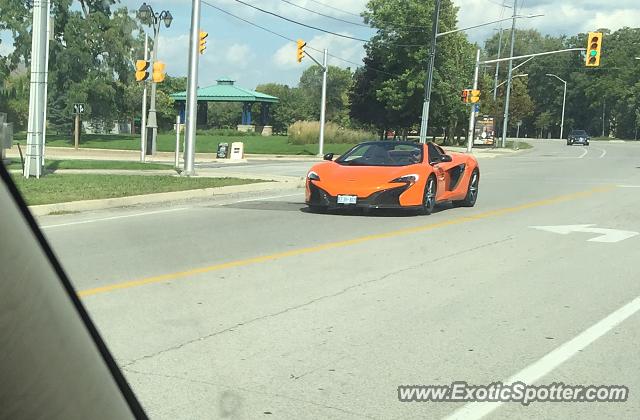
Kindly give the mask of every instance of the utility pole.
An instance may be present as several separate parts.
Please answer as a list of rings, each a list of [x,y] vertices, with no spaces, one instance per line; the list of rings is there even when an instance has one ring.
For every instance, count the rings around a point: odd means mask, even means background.
[[[42,175],[44,140],[43,133],[45,128],[44,111],[46,104],[46,93],[45,89],[47,64],[46,59],[46,50],[47,34],[49,22],[47,17],[49,4],[49,0],[41,0],[33,3],[32,33],[31,64],[29,110],[27,133],[26,157],[23,175],[27,178],[34,176],[38,178]]]
[[[147,120],[147,82],[143,80],[143,91],[142,106],[140,134],[141,136],[141,152],[140,161],[144,163],[145,162],[146,146],[146,142],[147,130],[146,126]],[[145,31],[144,56],[144,61],[149,61],[148,46],[148,35]]]
[[[424,97],[421,122],[420,135],[420,143],[426,143],[427,132],[429,119],[430,98],[431,94],[436,51],[436,47],[441,0],[436,0],[435,5],[435,9],[433,21],[432,31],[431,46],[427,71],[427,75],[425,83]]]
[[[194,175],[195,146],[196,134],[197,110],[198,62],[199,64],[199,44],[200,18],[201,0],[192,0],[192,8],[189,51],[188,90],[187,90],[186,113],[185,141],[184,160],[184,174],[188,176]]]
[[[46,33],[45,56],[45,63],[46,63],[44,79],[45,83],[44,86],[44,93],[45,103],[43,111],[43,121],[42,148],[42,159],[41,164],[43,168],[45,164],[44,160],[46,144],[47,113],[48,105],[47,107],[48,89],[48,66],[50,51],[50,43],[54,38],[53,30],[54,28],[54,21],[52,15],[51,17],[52,2],[50,2],[47,8],[47,28]]]
[[[494,102],[497,98],[497,92],[499,73],[499,69],[500,63],[498,62],[497,61],[496,65],[494,81],[494,85],[493,98]],[[497,56],[498,60],[501,56],[501,52],[502,42],[503,33],[502,24],[499,31],[499,39]]]
[[[322,92],[321,97],[320,122],[319,147],[319,156],[323,156],[324,152],[324,135],[325,131],[326,109],[326,93],[327,87],[328,63],[328,50],[324,49],[323,63],[322,67],[323,71]]]
[[[476,104],[472,103],[469,121],[468,135],[467,152],[469,154],[472,150],[474,137],[475,119],[475,112]],[[473,85],[472,89],[477,91],[478,85],[479,70],[480,60],[480,49],[477,49],[476,56]]]
[[[514,0],[513,9],[512,23],[511,34],[510,57],[508,64],[508,69],[507,86],[505,98],[505,102],[503,122],[502,132],[501,147],[504,148],[506,147],[506,138],[508,125],[509,107],[512,79],[513,61],[515,38],[516,16],[517,0]]]

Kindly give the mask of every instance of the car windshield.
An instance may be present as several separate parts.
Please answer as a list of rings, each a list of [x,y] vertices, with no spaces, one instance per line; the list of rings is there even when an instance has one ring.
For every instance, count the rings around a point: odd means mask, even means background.
[[[422,162],[423,156],[422,147],[416,144],[411,143],[391,142],[368,142],[356,146],[336,160],[336,163],[347,166],[407,166]]]
[[[577,135],[582,136],[587,135],[586,131],[582,130],[573,130],[572,133],[572,135]]]

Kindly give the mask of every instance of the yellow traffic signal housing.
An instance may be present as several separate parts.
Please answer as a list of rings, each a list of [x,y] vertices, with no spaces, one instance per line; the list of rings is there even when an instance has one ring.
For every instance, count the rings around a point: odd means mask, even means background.
[[[154,62],[153,65],[153,69],[152,78],[153,82],[158,83],[163,82],[165,79],[166,75],[164,71],[166,66],[164,63],[160,62]]]
[[[474,89],[473,89],[469,91],[469,102],[472,103],[476,103],[480,101],[480,97],[481,93],[480,90]]]
[[[303,42],[305,41],[299,39],[298,41],[297,39],[297,62],[300,63],[301,63],[303,58],[304,58],[304,47],[306,46],[306,42]]]
[[[147,70],[149,66],[149,62],[145,60],[137,60],[135,65],[136,69],[135,76],[136,81],[142,81],[146,80],[149,76],[149,74]]]
[[[587,67],[596,67],[600,65],[600,60],[602,43],[603,33],[601,32],[589,32],[588,36],[586,52],[586,63],[585,63]]]
[[[208,37],[208,33],[204,31],[200,30],[199,33],[199,53],[203,55],[206,49],[206,38]]]

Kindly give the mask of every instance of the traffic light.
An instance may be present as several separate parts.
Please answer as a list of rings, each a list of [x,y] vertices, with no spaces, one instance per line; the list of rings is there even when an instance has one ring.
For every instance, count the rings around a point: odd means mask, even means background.
[[[586,67],[596,67],[600,65],[600,60],[602,41],[603,36],[602,32],[589,32],[588,36],[586,52]]]
[[[199,33],[199,53],[203,55],[206,49],[206,38],[208,37],[208,33],[204,31],[200,30]]]
[[[149,76],[149,74],[147,70],[149,66],[149,62],[144,60],[137,60],[135,65],[136,69],[135,76],[136,81],[145,81]]]
[[[153,69],[152,78],[153,82],[158,83],[163,82],[165,79],[166,75],[164,71],[166,66],[164,63],[158,61],[153,63]]]
[[[469,91],[469,98],[468,102],[472,103],[476,103],[480,101],[480,97],[481,93],[480,90],[474,89],[473,89]]]
[[[469,90],[467,89],[463,89],[461,93],[461,99],[463,103],[468,103],[469,101]]]
[[[298,41],[297,39],[297,62],[300,63],[301,63],[304,56],[304,47],[306,46],[306,42],[303,42],[305,41],[299,39]]]

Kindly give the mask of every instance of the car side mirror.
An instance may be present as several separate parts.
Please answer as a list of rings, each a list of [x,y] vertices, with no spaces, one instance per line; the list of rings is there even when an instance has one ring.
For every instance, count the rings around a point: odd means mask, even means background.
[[[449,155],[442,155],[441,158],[441,162],[450,162],[452,161],[452,157]]]
[[[328,161],[332,161],[334,157],[334,153],[328,153],[323,156],[323,159]]]

